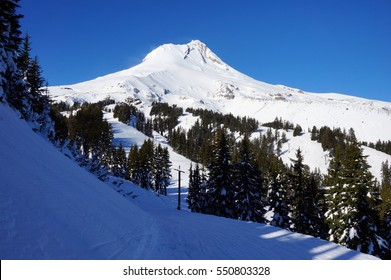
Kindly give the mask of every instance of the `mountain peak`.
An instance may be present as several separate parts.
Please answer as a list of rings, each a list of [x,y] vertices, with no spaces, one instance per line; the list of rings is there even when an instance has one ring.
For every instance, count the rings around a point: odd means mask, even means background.
[[[158,47],[149,53],[143,60],[143,62],[159,62],[167,64],[177,64],[181,61],[185,60],[187,64],[192,63],[190,64],[203,65],[216,66],[225,70],[229,70],[229,66],[223,62],[220,58],[207,47],[207,45],[199,40],[193,40],[186,44],[175,45],[173,44],[165,44]]]

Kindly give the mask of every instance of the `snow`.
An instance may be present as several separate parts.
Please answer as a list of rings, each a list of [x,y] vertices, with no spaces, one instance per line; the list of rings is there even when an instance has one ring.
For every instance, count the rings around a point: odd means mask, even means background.
[[[337,127],[348,130],[353,127],[359,141],[375,142],[380,139],[386,141],[391,140],[391,130],[389,126],[391,119],[391,103],[366,99],[334,93],[311,93],[281,85],[273,85],[255,80],[239,72],[226,64],[204,44],[196,39],[187,44],[181,45],[168,44],[160,46],[147,55],[142,63],[131,68],[89,81],[72,85],[49,87],[50,95],[55,101],[65,101],[71,104],[76,101],[96,102],[109,96],[118,101],[123,101],[130,97],[141,100],[142,104],[137,106],[148,116],[153,101],[160,101],[186,108],[190,107],[207,109],[224,113],[231,113],[235,115],[253,117],[262,123],[271,122],[278,116],[300,126],[306,131],[315,125],[318,129],[322,126]],[[290,141],[283,145],[281,157],[285,163],[291,164],[290,158],[295,158],[295,152],[299,148],[303,151],[304,161],[312,169],[319,168],[322,173],[326,173],[330,158],[323,150],[320,144],[310,140],[310,135],[306,133],[299,137],[293,137],[292,133],[286,133]],[[369,155],[368,161],[372,167],[371,171],[380,182],[380,164],[391,157],[387,155],[365,147],[364,152]],[[179,118],[179,126],[187,130],[199,119],[189,113]],[[119,142],[123,138],[118,134]]]
[[[391,103],[371,100],[334,93],[312,93],[280,85],[273,85],[255,80],[239,72],[226,64],[204,44],[200,41],[194,40],[187,44],[181,45],[167,44],[159,47],[146,56],[142,63],[131,68],[89,81],[73,85],[49,87],[50,94],[57,101],[65,101],[69,103],[82,100],[89,102],[95,102],[109,96],[118,101],[124,101],[127,97],[138,98],[143,102],[143,108],[147,108],[154,101],[159,101],[177,105],[184,108],[188,107],[203,108],[236,115],[253,117],[263,123],[272,121],[277,117],[299,124],[304,128],[316,126],[342,127],[347,130],[353,127],[359,140],[373,142],[391,139],[391,129],[387,129],[391,119]]]
[[[252,223],[176,210],[175,200],[170,197],[163,197],[142,189],[126,181],[120,187],[110,184],[117,179],[113,178],[107,184],[100,181],[75,164],[39,135],[34,133],[25,122],[21,121],[14,112],[3,104],[0,104],[0,129],[2,133],[0,149],[0,259],[7,259],[375,259],[374,257],[350,250],[329,242],[262,224]],[[126,143],[142,141],[142,137],[133,131],[127,131],[118,123],[116,135],[122,135],[125,140],[131,132],[134,138]],[[179,156],[173,155],[173,162],[184,164]]]

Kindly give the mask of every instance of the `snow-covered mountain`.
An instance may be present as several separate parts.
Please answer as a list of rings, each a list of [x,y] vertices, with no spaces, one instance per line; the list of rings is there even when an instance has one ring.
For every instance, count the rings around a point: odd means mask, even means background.
[[[375,142],[380,139],[385,140],[391,140],[391,103],[371,100],[333,93],[321,94],[312,93],[280,85],[273,85],[258,81],[237,71],[225,63],[202,42],[195,40],[187,44],[181,45],[166,44],[159,47],[148,54],[140,64],[128,69],[89,81],[72,85],[49,87],[50,93],[55,100],[70,103],[77,101],[93,102],[104,99],[108,96],[118,101],[123,101],[130,97],[145,110],[154,101],[159,101],[175,104],[181,107],[193,107],[209,109],[225,113],[256,118],[262,123],[272,121],[278,116],[295,123],[300,124],[303,128],[326,125],[330,127],[339,127],[348,129],[353,127],[359,140]]]
[[[206,259],[375,259],[375,257],[363,254],[326,241],[263,224],[252,223],[176,210],[176,204],[171,201],[171,197],[160,197],[126,181],[120,188],[103,183],[61,153],[48,141],[32,131],[31,127],[6,105],[0,103],[0,131],[7,131],[1,136],[0,156],[0,259]],[[127,136],[133,135],[134,141],[141,141],[143,136],[128,126]]]

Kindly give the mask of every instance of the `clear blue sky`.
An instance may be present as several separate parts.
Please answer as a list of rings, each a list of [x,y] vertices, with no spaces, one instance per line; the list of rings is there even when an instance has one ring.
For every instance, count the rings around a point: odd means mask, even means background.
[[[274,84],[281,84],[314,92],[336,92],[391,102],[391,0],[198,0],[113,0],[109,1],[91,0],[20,0],[20,12],[26,16],[22,21],[22,29],[29,32],[32,38],[33,53],[38,55],[46,77],[51,85],[70,84],[91,79],[131,67],[141,62],[142,58],[154,48],[165,43],[184,44],[193,39],[200,39],[225,62],[239,71],[259,80]]]

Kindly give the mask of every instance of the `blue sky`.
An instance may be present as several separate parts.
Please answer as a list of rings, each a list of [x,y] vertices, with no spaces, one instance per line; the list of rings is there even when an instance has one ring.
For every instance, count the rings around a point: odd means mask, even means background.
[[[22,21],[22,30],[28,31],[32,38],[33,53],[38,55],[45,76],[51,85],[70,84],[91,79],[139,64],[145,55],[158,46],[165,43],[184,44],[193,39],[201,40],[226,63],[241,72],[259,80],[273,84],[281,84],[314,92],[336,92],[380,100],[391,101],[391,1],[387,0],[230,0],[141,0],[137,1],[125,0],[102,1],[98,0],[20,0],[20,12],[26,16]]]

